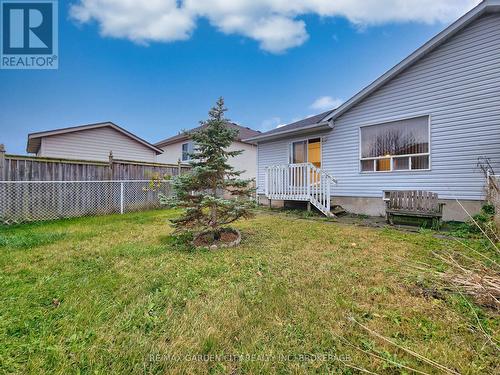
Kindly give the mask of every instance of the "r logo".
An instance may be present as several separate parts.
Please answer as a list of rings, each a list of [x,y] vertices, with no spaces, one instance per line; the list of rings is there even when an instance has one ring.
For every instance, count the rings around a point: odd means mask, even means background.
[[[1,42],[2,68],[57,68],[57,2],[53,0],[30,1],[12,0],[0,0],[1,4],[1,11],[2,31]],[[46,64],[42,64],[44,59]],[[17,60],[13,59],[14,56]]]
[[[52,54],[52,3],[3,3],[3,54]]]

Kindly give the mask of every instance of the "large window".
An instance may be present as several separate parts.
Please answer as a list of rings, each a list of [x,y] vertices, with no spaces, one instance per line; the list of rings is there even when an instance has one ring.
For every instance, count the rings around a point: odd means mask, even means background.
[[[190,154],[194,153],[193,152],[193,144],[192,142],[182,143],[182,155],[181,160],[184,161],[188,161],[191,159]]]
[[[360,153],[361,172],[384,172],[397,171],[420,170],[430,169],[429,154],[430,154],[429,139],[429,116],[424,116],[415,118],[362,127],[360,133],[361,139],[360,144],[361,148]]]

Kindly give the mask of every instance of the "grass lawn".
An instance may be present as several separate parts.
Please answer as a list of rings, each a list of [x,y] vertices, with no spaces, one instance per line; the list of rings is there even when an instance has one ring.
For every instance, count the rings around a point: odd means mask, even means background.
[[[424,263],[442,271],[447,267],[430,253],[446,249],[462,250],[457,242],[433,237],[431,232],[404,233],[389,229],[374,229],[301,218],[289,215],[260,212],[256,218],[236,224],[243,234],[242,245],[233,249],[191,252],[175,247],[168,235],[171,231],[165,220],[176,215],[176,211],[153,211],[119,216],[86,218],[0,228],[0,373],[102,374],[123,373],[302,373],[311,372],[358,373],[355,367],[378,373],[413,373],[406,366],[428,373],[444,373],[402,350],[402,346],[457,372],[474,374],[499,373],[498,353],[477,324],[496,340],[500,339],[498,313],[481,308],[453,292],[434,296],[421,292],[420,286],[432,283],[410,265]],[[382,335],[399,346],[389,343],[372,332]],[[471,246],[481,249],[482,244],[470,242]],[[230,355],[243,355],[238,362]]]

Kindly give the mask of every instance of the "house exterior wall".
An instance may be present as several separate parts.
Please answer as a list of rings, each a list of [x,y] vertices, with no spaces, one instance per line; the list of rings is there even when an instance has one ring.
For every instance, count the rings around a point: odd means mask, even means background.
[[[48,136],[41,139],[41,145],[37,156],[87,160],[105,161],[109,160],[109,154],[112,150],[114,158],[120,159],[149,162],[156,162],[156,153],[151,149],[115,130],[107,127],[91,129],[57,135]]]
[[[245,172],[241,176],[241,178],[248,179],[255,179],[256,177],[257,146],[246,143],[238,142],[233,142],[231,146],[228,149],[228,151],[234,151],[241,150],[245,151],[242,154],[230,159],[229,162],[236,170]]]
[[[163,150],[163,153],[158,155],[157,158],[158,162],[162,163],[173,164],[178,163],[182,156],[182,144],[188,142],[186,141],[181,141],[183,142],[174,143],[166,146],[160,147],[159,148]]]
[[[238,142],[233,142],[228,151],[244,150],[244,152],[240,155],[230,159],[229,164],[233,166],[236,170],[245,171],[241,176],[242,178],[247,179],[255,178],[256,174],[257,146],[246,143]],[[157,156],[158,162],[165,163],[177,163],[180,158],[181,160],[182,152],[182,144],[189,141],[182,141],[165,146],[159,147],[165,152]]]
[[[466,201],[479,201],[484,199],[485,177],[477,166],[479,156],[490,158],[494,169],[500,170],[500,14],[488,14],[477,20],[349,110],[334,122],[334,128],[323,138],[322,167],[338,179],[338,185],[333,188],[332,195],[339,197],[361,197],[382,199],[383,190],[400,189],[419,189],[437,192],[442,199],[452,200],[456,198]],[[430,115],[431,170],[425,171],[360,173],[359,165],[359,129],[363,126],[414,117],[423,115]],[[259,144],[259,192],[263,192],[264,170],[266,165],[288,163],[288,151],[287,146],[291,139],[277,141]]]
[[[267,166],[284,165],[289,163],[290,155],[290,143],[311,138],[316,138],[320,137],[322,140],[322,163],[324,158],[323,145],[327,138],[326,138],[331,132],[323,132],[317,133],[312,133],[299,135],[288,138],[283,138],[278,140],[267,142],[258,143],[257,160],[257,192],[263,194],[265,191],[264,185],[265,181],[265,169]]]

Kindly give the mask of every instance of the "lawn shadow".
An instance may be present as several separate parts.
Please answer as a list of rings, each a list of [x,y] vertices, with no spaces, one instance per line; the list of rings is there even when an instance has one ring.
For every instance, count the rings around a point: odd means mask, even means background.
[[[203,251],[203,249],[196,249],[192,243],[193,237],[193,233],[188,233],[178,234],[170,233],[172,234],[163,235],[159,236],[158,239],[161,245],[166,247],[169,250],[179,252],[188,253],[192,253],[196,251]]]

